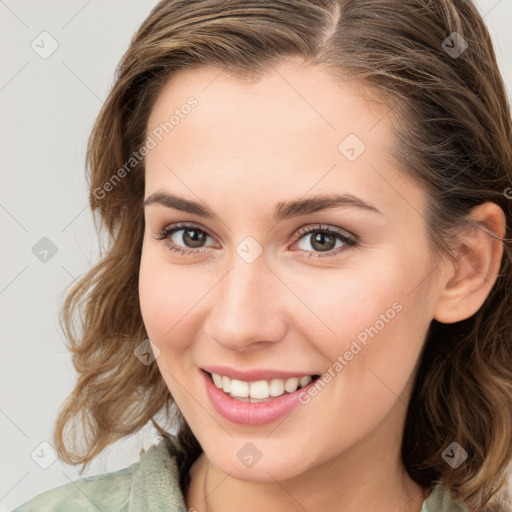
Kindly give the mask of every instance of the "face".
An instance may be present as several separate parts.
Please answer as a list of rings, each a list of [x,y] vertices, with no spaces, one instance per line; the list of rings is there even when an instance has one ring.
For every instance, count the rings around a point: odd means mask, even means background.
[[[140,302],[147,334],[160,353],[155,361],[174,399],[213,465],[234,477],[247,480],[287,479],[332,460],[372,447],[383,452],[386,444],[398,447],[415,368],[433,314],[436,287],[424,216],[426,197],[422,189],[402,173],[391,155],[393,140],[388,107],[357,85],[337,82],[321,69],[288,59],[255,82],[246,82],[213,68],[187,70],[174,77],[159,95],[148,122],[148,133],[156,143],[146,157],[145,226],[139,282]],[[282,393],[285,385],[291,392],[253,402],[233,398],[216,387],[208,373],[218,373],[219,386],[232,386],[232,392],[262,396]],[[294,391],[294,377],[321,376],[315,380]],[[334,195],[343,198],[337,203],[327,203]],[[165,124],[174,113],[171,129]],[[259,460],[253,465],[246,456]]]

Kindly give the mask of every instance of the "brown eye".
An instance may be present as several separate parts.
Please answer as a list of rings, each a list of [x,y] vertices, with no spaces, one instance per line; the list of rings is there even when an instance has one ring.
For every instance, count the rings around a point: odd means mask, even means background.
[[[309,257],[333,256],[348,248],[356,246],[358,243],[356,239],[343,232],[329,228],[324,228],[320,225],[315,228],[307,228],[300,230],[296,237],[298,241],[297,244],[303,244],[299,248],[301,251],[309,253]],[[340,249],[332,253],[335,249]]]
[[[174,232],[184,231],[182,236],[180,237],[185,244],[186,245],[191,248],[197,248],[202,246],[208,235],[202,231],[195,228],[188,229],[180,229]]]
[[[207,239],[212,237],[207,231],[194,225],[181,223],[165,227],[159,234],[156,239],[165,241],[170,251],[177,252],[181,254],[201,254],[205,249],[205,243]]]
[[[333,234],[318,231],[312,233],[310,241],[311,245],[315,250],[323,252],[328,251],[334,249],[336,245],[337,237],[332,235]]]

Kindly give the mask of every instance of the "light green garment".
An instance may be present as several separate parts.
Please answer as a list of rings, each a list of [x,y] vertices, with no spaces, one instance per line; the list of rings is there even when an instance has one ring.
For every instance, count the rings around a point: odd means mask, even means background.
[[[17,508],[13,512],[187,512],[185,501],[179,486],[179,474],[175,458],[171,456],[165,442],[161,441],[146,451],[141,451],[140,460],[129,467],[118,471],[89,477],[85,477],[42,493]],[[456,504],[451,500],[447,490],[438,485],[433,490],[423,504],[421,512],[469,512],[467,508]]]

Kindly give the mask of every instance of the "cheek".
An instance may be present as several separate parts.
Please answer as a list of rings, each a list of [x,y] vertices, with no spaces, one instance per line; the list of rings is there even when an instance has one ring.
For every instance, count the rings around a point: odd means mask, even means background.
[[[193,329],[197,329],[198,324],[197,314],[199,310],[198,304],[208,291],[208,283],[201,282],[192,266],[173,267],[166,261],[164,249],[154,248],[147,249],[143,247],[139,275],[139,298],[142,316],[149,338],[158,345],[163,352],[171,350],[181,352],[189,346],[194,338]]]
[[[359,268],[344,268],[337,279],[332,277],[315,279],[315,287],[300,285],[300,294],[308,297],[307,304],[317,318],[308,315],[309,323],[303,322],[303,328],[308,330],[306,335],[317,351],[322,353],[327,361],[327,370],[334,380],[344,382],[339,386],[335,386],[337,392],[344,394],[339,403],[346,403],[356,397],[372,402],[385,399],[387,394],[392,401],[403,391],[418,359],[431,318],[425,287],[417,286],[427,274],[427,262],[417,258],[415,265],[405,265],[393,250],[386,254],[382,254],[378,265],[363,265]]]
[[[153,248],[148,246],[153,243],[145,240],[143,244],[139,272],[139,298],[142,316],[148,335],[151,340],[160,344],[163,333],[172,326],[172,318],[170,318],[169,313],[174,311],[172,301],[169,300],[172,296],[168,293],[169,289],[166,282],[166,272]],[[163,292],[167,289],[167,293]]]
[[[187,405],[187,394],[184,395],[182,382],[186,381],[187,369],[183,364],[185,360],[182,356],[192,344],[195,337],[190,304],[197,303],[197,297],[194,301],[191,295],[197,296],[197,291],[188,285],[190,281],[186,279],[180,269],[172,269],[165,259],[165,254],[157,250],[143,248],[139,273],[139,298],[142,317],[148,337],[158,348],[160,353],[155,362],[174,399],[182,411],[190,415]]]
[[[331,271],[307,277],[301,276],[292,283],[291,287],[307,306],[301,315],[303,328],[309,330],[311,342],[320,342],[331,359],[335,359],[341,350],[348,350],[351,340],[358,338],[364,343],[366,330],[377,322],[378,330],[383,332],[400,316],[397,312],[403,300],[403,295],[400,290],[400,285],[388,271],[383,279],[381,271],[373,272],[366,267],[340,269],[338,277]],[[313,335],[317,330],[319,334]]]

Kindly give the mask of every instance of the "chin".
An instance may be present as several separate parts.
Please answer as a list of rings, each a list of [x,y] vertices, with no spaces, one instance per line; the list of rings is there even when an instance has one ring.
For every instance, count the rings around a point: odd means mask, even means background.
[[[208,456],[211,463],[218,469],[231,477],[241,481],[262,482],[269,482],[282,481],[296,477],[307,470],[305,463],[299,464],[296,457],[288,451],[289,457],[282,458],[283,450],[275,451],[269,456],[265,457],[263,452],[261,458],[255,462],[244,462],[237,454],[239,450],[234,453],[234,457],[226,457],[225,452],[222,456],[216,457],[214,453]]]

